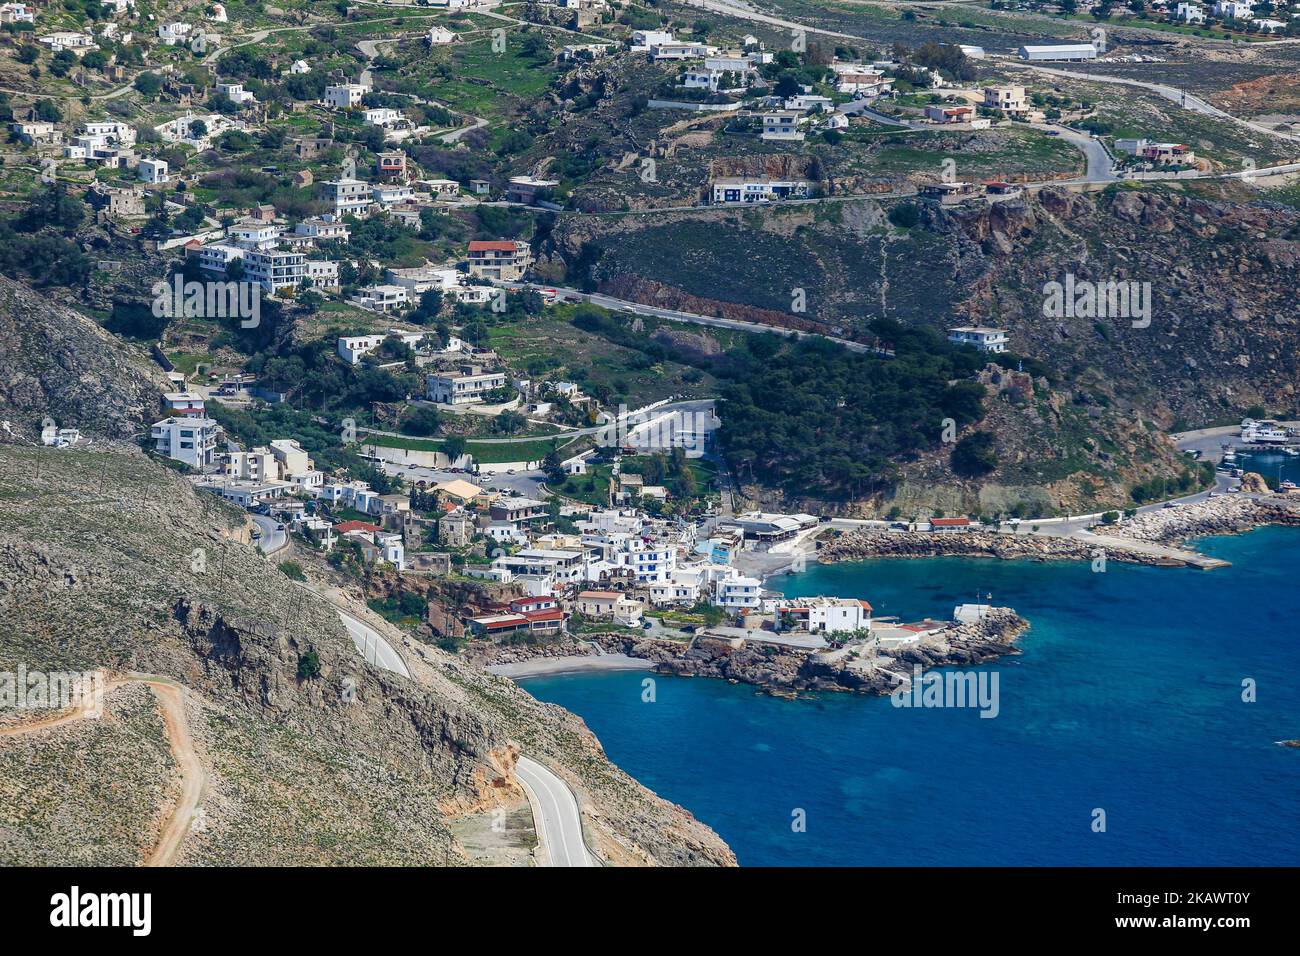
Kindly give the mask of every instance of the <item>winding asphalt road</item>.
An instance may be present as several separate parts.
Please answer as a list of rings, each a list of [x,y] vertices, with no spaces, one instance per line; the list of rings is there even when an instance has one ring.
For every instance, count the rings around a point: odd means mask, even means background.
[[[365,661],[408,678],[412,676],[402,657],[390,643],[372,627],[344,612],[335,608],[338,614],[358,650]]]
[[[544,851],[543,865],[569,867],[590,867],[598,865],[587,849],[583,837],[579,805],[572,791],[557,775],[536,761],[521,755],[516,766],[516,775],[529,799],[540,844]],[[365,661],[410,679],[412,675],[399,653],[377,630],[336,607],[336,611]],[[269,554],[284,544],[275,545],[263,522],[268,521],[273,532],[275,521],[252,514],[253,519],[264,531],[257,545]]]
[[[276,520],[266,516],[255,514],[250,514],[250,518],[259,529],[261,534],[257,541],[258,548],[268,555],[277,552],[288,544],[286,531],[276,529],[281,523]]]
[[[822,334],[761,323],[707,316],[652,306],[628,300],[619,299],[597,293],[584,293],[579,290],[536,283],[501,283],[510,288],[553,289],[557,294],[557,301],[583,301],[608,310],[631,312],[636,314],[662,318],[698,325],[760,333],[767,332],[799,338],[811,337],[823,338],[841,345],[850,351],[878,354],[891,354],[861,343]]]
[[[524,756],[520,756],[516,766],[516,774],[526,793],[533,810],[540,842],[545,852],[545,865],[560,867],[591,867],[597,865],[588,851],[582,833],[582,826],[576,798],[566,784],[546,767]]]

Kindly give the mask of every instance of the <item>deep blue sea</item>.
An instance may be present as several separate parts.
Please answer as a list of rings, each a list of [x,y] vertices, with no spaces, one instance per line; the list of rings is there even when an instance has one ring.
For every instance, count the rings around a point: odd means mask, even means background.
[[[954,604],[991,592],[994,604],[1014,606],[1033,626],[1020,640],[1024,654],[984,665],[999,672],[1000,715],[983,720],[975,710],[894,708],[888,699],[829,694],[814,700],[784,701],[717,680],[655,676],[655,702],[642,702],[643,673],[558,676],[524,681],[527,691],[581,714],[615,762],[657,793],[688,808],[729,842],[742,865],[1294,865],[1300,862],[1300,751],[1274,745],[1300,735],[1300,529],[1267,528],[1236,537],[1203,540],[1202,549],[1234,564],[1211,572],[1109,564],[1105,573],[1093,573],[1086,564],[1045,564],[977,559],[890,560],[826,566],[770,582],[794,595],[828,594],[867,598],[881,615],[948,617]],[[1256,681],[1257,701],[1243,703],[1243,679]],[[1106,832],[1092,831],[1096,809],[1105,811]],[[807,822],[803,833],[791,827],[798,810]]]

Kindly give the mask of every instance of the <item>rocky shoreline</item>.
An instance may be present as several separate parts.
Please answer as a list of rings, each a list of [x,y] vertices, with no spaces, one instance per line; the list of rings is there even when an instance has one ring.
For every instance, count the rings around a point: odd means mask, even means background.
[[[596,639],[607,653],[651,660],[655,673],[694,677],[709,677],[753,685],[773,695],[791,697],[822,692],[847,692],[883,695],[893,691],[917,664],[924,668],[955,665],[974,665],[1019,652],[1015,642],[1030,624],[1009,608],[993,608],[978,622],[955,625],[940,633],[924,636],[915,644],[885,652],[817,651],[788,648],[753,640],[737,643],[727,639],[701,636],[688,643],[621,634],[598,635]]]

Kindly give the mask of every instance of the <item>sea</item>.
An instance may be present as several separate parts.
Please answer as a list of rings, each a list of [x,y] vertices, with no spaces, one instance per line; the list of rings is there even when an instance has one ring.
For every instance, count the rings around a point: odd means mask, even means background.
[[[741,865],[999,866],[1004,865],[1294,865],[1300,862],[1300,750],[1277,745],[1300,734],[1300,528],[1263,528],[1242,535],[1202,539],[1197,546],[1232,566],[1208,571],[1080,562],[1044,563],[961,558],[899,559],[810,566],[805,572],[771,579],[768,586],[792,596],[823,594],[867,599],[878,616],[948,618],[957,604],[985,602],[1014,607],[1032,626],[1018,641],[1023,653],[970,669],[998,673],[998,714],[990,720],[973,708],[900,708],[887,697],[829,694],[789,701],[724,681],[629,672],[547,676],[521,682],[537,698],[565,706],[585,719],[613,761],[655,792],[691,811],[731,845]]]

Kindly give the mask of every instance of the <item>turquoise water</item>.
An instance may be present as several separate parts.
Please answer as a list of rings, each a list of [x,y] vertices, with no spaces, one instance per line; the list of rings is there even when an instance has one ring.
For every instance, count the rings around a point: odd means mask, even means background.
[[[983,720],[974,709],[894,709],[888,699],[830,695],[815,700],[781,701],[723,681],[655,676],[655,701],[642,702],[644,673],[557,676],[527,680],[526,690],[580,714],[604,744],[610,758],[657,793],[688,808],[729,842],[743,865],[1293,865],[1300,861],[1300,751],[1277,747],[1273,741],[1300,737],[1300,589],[1300,530],[1274,528],[1203,542],[1203,549],[1234,564],[1213,572],[1111,565],[1098,575],[1085,565],[942,558],[819,567],[771,583],[787,593],[866,597],[881,615],[949,617],[954,604],[991,591],[994,603],[1016,607],[1031,623],[1020,655],[985,665],[999,673],[1001,713]],[[1242,680],[1257,681],[1257,703],[1242,702]],[[1105,810],[1105,833],[1091,830],[1096,808]],[[792,829],[795,812],[804,811],[805,832]]]

